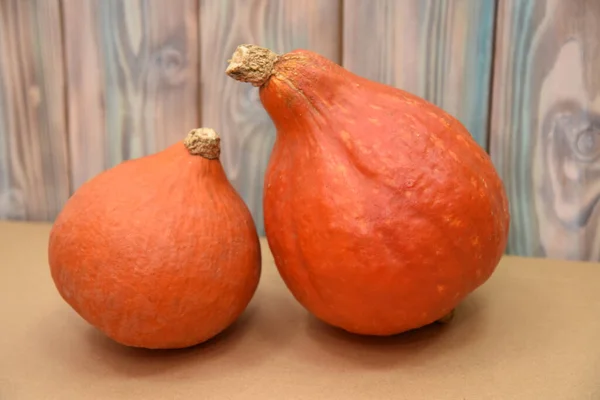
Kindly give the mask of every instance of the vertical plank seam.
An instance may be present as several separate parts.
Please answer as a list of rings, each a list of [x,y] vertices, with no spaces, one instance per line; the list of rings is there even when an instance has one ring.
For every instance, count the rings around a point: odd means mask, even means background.
[[[65,134],[64,136],[66,152],[66,162],[67,184],[69,197],[73,194],[72,162],[70,140],[71,128],[70,130],[69,109],[69,88],[70,82],[68,72],[66,42],[66,30],[64,4],[64,0],[59,0],[59,19],[61,43],[63,79],[63,96],[64,118]]]
[[[492,136],[491,132],[492,126],[492,117],[495,93],[494,90],[494,83],[496,68],[495,69],[497,46],[498,16],[499,2],[503,0],[494,0],[493,16],[493,20],[491,38],[491,49],[490,70],[490,74],[488,78],[488,99],[487,116],[485,138],[485,147],[487,152],[491,155],[491,144]]]
[[[339,11],[338,19],[339,17],[338,30],[339,34],[338,41],[338,50],[339,64],[345,67],[344,58],[344,51],[345,39],[344,35],[345,27],[345,22],[344,18],[345,14],[345,0],[339,0]]]
[[[197,78],[197,91],[196,95],[197,101],[197,106],[196,111],[197,115],[196,122],[199,128],[203,126],[202,107],[203,107],[202,102],[202,36],[201,32],[202,28],[201,24],[202,24],[201,18],[202,0],[196,0],[196,15],[197,29],[196,33],[197,37],[197,55],[196,59],[197,65],[196,64]]]

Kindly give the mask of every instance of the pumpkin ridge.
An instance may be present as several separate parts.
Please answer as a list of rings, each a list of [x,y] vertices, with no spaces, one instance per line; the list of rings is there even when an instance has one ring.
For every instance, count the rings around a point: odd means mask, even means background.
[[[315,278],[314,272],[311,267],[313,263],[309,261],[309,258],[305,255],[305,250],[300,242],[301,236],[296,217],[294,216],[290,219],[291,229],[290,234],[294,235],[293,243],[296,250],[295,252],[299,258],[298,264],[304,269],[307,278],[312,288],[312,292],[316,294],[321,300],[325,300],[321,292],[320,287]],[[298,198],[297,190],[301,190],[299,186],[294,186],[287,189],[290,190],[289,197],[292,199]]]
[[[316,121],[320,119],[324,119],[322,113],[307,97],[302,90],[294,86],[294,85],[287,77],[282,74],[275,73],[274,76],[277,80],[282,82],[288,86],[294,94],[298,95],[305,103],[308,107],[312,114],[316,117],[315,121],[319,127],[321,121]]]

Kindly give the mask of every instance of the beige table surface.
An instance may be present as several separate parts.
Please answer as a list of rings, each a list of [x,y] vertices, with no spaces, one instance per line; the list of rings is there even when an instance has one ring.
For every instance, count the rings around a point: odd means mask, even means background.
[[[125,348],[112,342],[85,323],[62,301],[52,283],[46,261],[46,245],[50,225],[0,222],[0,400],[175,399],[273,399],[290,400],[349,399],[472,400],[496,399],[583,400],[600,398],[600,264],[565,262],[505,257],[494,276],[458,308],[454,321],[448,326],[435,325],[397,337],[379,340],[355,337],[325,326],[309,316],[286,290],[276,271],[264,241],[264,274],[254,300],[238,323],[215,340],[192,349],[173,351],[148,351]]]

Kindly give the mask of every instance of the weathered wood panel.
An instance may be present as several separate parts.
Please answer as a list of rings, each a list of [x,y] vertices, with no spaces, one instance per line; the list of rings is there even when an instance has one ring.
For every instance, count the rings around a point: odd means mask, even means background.
[[[492,157],[504,180],[511,200],[512,226],[508,250],[514,254],[590,260],[600,260],[599,206],[600,192],[600,62],[600,4],[597,0],[549,1],[502,0],[499,7],[498,31],[496,49],[491,148]]]
[[[0,219],[52,220],[60,210],[69,195],[69,183],[67,159],[67,134],[65,114],[64,83],[64,68],[62,55],[60,9],[58,0],[2,0],[0,4]]]
[[[343,62],[345,67],[362,76],[410,91],[438,105],[459,119],[467,128],[482,147],[487,148],[487,132],[495,6],[495,0],[380,0],[376,1],[344,0],[344,39]]]
[[[122,161],[158,151],[179,140],[199,124],[198,83],[198,0],[133,0],[129,1],[113,0],[91,1],[63,0],[66,56],[69,80],[68,91],[70,150],[74,188],[98,173]]]
[[[221,134],[223,150],[222,161],[230,180],[243,197],[251,210],[259,232],[263,233],[262,189],[264,174],[275,136],[274,126],[260,103],[257,88],[234,81],[225,75],[227,61],[239,44],[251,43],[267,47],[280,53],[302,48],[313,50],[340,63],[340,18],[341,10],[339,0],[268,0],[221,1],[200,0],[201,40],[202,125],[213,128]]]

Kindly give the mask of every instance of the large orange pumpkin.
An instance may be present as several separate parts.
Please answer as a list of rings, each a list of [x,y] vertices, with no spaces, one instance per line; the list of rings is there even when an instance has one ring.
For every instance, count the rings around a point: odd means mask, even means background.
[[[301,304],[323,321],[354,333],[376,335],[396,334],[445,319],[463,299],[492,275],[505,249],[510,219],[504,187],[489,157],[459,121],[438,107],[411,93],[358,76],[314,52],[297,50],[281,55],[255,45],[240,45],[230,61],[227,74],[233,78],[259,87],[261,101],[276,126],[277,136],[265,177],[264,198],[264,220],[267,239],[278,269],[287,286]]]
[[[257,232],[249,210],[227,179],[219,159],[220,139],[213,129],[202,128],[191,131],[185,140],[155,154],[127,161],[103,172],[81,186],[69,200],[54,223],[49,239],[49,263],[53,280],[61,296],[83,318],[115,341],[128,346],[151,348],[179,348],[191,346],[210,339],[232,324],[242,313],[255,293],[261,273],[261,255]]]

